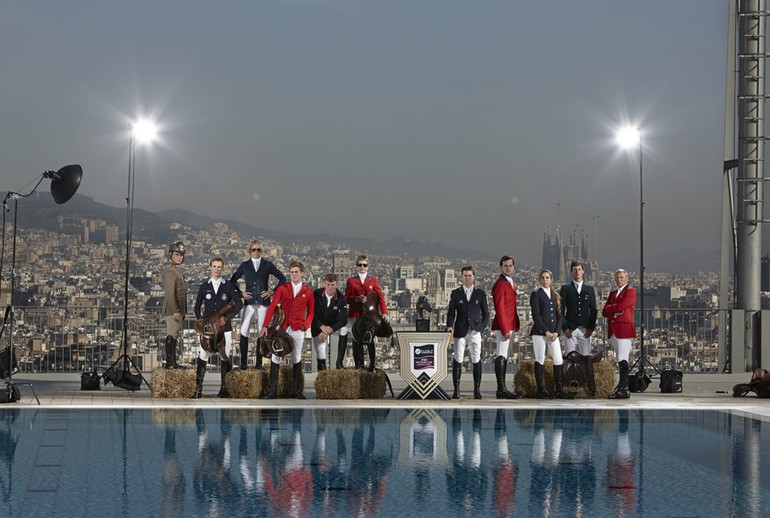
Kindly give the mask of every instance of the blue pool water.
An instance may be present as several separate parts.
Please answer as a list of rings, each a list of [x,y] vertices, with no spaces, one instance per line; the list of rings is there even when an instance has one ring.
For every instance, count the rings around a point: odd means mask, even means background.
[[[363,516],[704,516],[766,516],[770,497],[770,423],[721,411],[578,410],[330,409],[181,409],[0,409],[0,516]]]

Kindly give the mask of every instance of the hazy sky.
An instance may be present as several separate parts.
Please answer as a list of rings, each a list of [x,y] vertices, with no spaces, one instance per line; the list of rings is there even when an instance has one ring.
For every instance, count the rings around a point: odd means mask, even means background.
[[[384,238],[404,236],[486,251],[494,256],[510,253],[527,264],[539,264],[543,233],[558,222],[554,200],[561,200],[559,223],[566,234],[578,226],[590,233],[593,213],[599,214],[597,246],[601,268],[638,266],[639,171],[636,153],[618,150],[613,139],[614,128],[631,121],[644,128],[645,248],[648,271],[660,271],[681,260],[718,267],[727,19],[727,0],[540,0],[372,0],[198,1],[8,0],[0,5],[0,190],[18,190],[42,171],[77,162],[85,168],[80,192],[112,206],[125,206],[129,120],[151,115],[160,127],[160,141],[138,150],[135,206],[150,210],[181,207],[209,216],[237,219],[275,230]]]

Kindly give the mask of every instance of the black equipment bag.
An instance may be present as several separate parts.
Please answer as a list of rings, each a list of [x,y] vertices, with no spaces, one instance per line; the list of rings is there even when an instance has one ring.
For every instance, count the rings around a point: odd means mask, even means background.
[[[10,382],[6,382],[6,386],[0,389],[0,403],[12,403],[20,400],[20,391],[16,385]]]
[[[672,370],[663,370],[660,374],[660,389],[662,393],[681,393],[683,389],[682,385],[683,375],[682,371]]]
[[[642,392],[646,391],[652,380],[649,375],[644,372],[640,370],[633,374],[629,374],[628,387],[629,392]]]
[[[11,370],[17,366],[16,355],[15,350],[13,355],[13,359],[11,361],[10,348],[11,347],[7,347],[0,352],[0,378],[7,378]]]
[[[81,374],[81,390],[101,390],[100,379],[101,381],[100,375],[95,371],[90,372],[85,372]]]

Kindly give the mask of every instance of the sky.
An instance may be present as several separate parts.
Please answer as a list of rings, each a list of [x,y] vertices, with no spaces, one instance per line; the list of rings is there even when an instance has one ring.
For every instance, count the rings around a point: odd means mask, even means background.
[[[151,117],[159,127],[158,141],[137,146],[135,207],[154,211],[177,208],[288,232],[428,240],[539,265],[544,233],[558,225],[565,235],[586,232],[593,241],[601,269],[632,268],[639,263],[639,152],[620,149],[615,142],[616,129],[630,123],[642,129],[645,212],[645,261],[648,272],[706,268],[717,272],[720,240],[727,15],[727,0],[541,0],[309,0],[199,1],[5,0],[0,7],[0,190],[18,190],[44,171],[79,162],[85,171],[79,193],[116,207],[125,206],[130,122]]]

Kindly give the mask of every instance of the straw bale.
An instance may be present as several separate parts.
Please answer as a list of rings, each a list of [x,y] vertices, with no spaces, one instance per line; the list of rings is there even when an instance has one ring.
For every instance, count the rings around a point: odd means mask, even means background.
[[[384,372],[380,371],[371,372],[359,369],[327,369],[318,373],[315,384],[316,399],[380,399],[385,396],[386,386],[386,376]]]
[[[225,378],[225,384],[231,398],[238,399],[257,399],[265,395],[268,385],[268,375],[263,371],[255,369],[250,369],[244,370],[236,369],[229,372]]]
[[[615,368],[613,364],[605,361],[594,363],[594,375],[596,387],[596,397],[600,399],[607,398],[612,392],[615,386]],[[527,360],[520,362],[518,371],[514,377],[514,386],[517,393],[523,397],[534,398],[537,390],[534,374],[534,360]],[[543,375],[543,382],[547,391],[553,395],[554,389],[553,362],[549,359],[544,362]],[[587,387],[576,389],[564,385],[563,390],[579,399],[592,398]]]
[[[192,398],[196,390],[196,374],[195,370],[189,369],[167,369],[158,367],[152,371],[152,397],[157,398],[181,399]]]
[[[277,388],[277,393],[280,398],[292,398],[293,388],[294,390],[293,373],[293,365],[281,365],[279,373]],[[300,377],[300,379],[298,390],[301,392],[304,390],[304,371]]]

